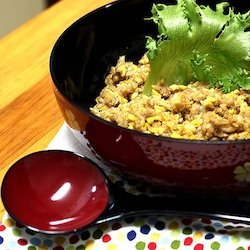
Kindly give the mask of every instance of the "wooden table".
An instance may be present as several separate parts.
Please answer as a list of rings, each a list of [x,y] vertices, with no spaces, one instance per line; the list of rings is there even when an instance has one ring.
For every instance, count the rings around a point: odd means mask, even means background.
[[[63,124],[63,120],[52,91],[52,82],[49,71],[49,61],[50,53],[55,42],[61,33],[71,24],[80,17],[94,9],[111,1],[111,0],[63,0],[43,12],[0,40],[0,145],[0,184],[2,181],[3,177],[7,170],[13,163],[26,154],[46,148],[49,143]],[[4,213],[4,209],[0,201],[0,220]]]

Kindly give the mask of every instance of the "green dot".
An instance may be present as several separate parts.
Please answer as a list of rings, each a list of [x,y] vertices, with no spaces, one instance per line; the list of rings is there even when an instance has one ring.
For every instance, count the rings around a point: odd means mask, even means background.
[[[100,239],[102,237],[103,233],[103,231],[99,229],[98,229],[94,231],[93,234],[93,238],[96,239]]]
[[[215,241],[215,243],[214,241],[211,245],[211,249],[214,250],[219,250],[220,248],[220,243]]]
[[[145,221],[141,219],[136,219],[138,220],[135,220],[133,224],[138,227],[143,226],[141,225],[145,224]]]
[[[136,247],[137,250],[144,250],[146,245],[144,242],[141,241],[137,243],[135,247]]]
[[[175,237],[179,235],[180,235],[181,231],[180,229],[176,229],[171,231],[171,236]]]
[[[239,247],[235,250],[245,250],[245,248],[243,247]]]
[[[76,250],[85,250],[86,249],[84,245],[80,245],[76,247]]]
[[[205,226],[204,229],[208,232],[215,232],[216,231],[214,227],[210,226]]]
[[[17,236],[21,236],[21,230],[16,228],[14,228],[12,229],[13,235]]]
[[[69,246],[65,249],[68,250],[75,250],[74,246]]]
[[[27,250],[36,250],[36,247],[32,246],[29,246]]]
[[[182,234],[188,235],[192,234],[193,231],[191,227],[185,227],[182,232],[184,233]]]
[[[178,249],[180,246],[180,241],[178,240],[174,240],[171,244],[171,248],[174,249]]]

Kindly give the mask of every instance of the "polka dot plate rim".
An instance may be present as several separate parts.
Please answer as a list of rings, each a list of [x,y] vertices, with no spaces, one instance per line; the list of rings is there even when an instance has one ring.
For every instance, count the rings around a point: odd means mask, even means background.
[[[207,249],[218,250],[228,250],[232,249],[239,250],[250,250],[250,227],[241,223],[237,224],[223,221],[213,220],[205,218],[189,218],[158,215],[131,217],[124,219],[106,223],[83,230],[65,235],[48,235],[32,231],[17,223],[6,213],[0,225],[0,249],[6,250],[11,249],[45,250],[49,249],[56,250],[98,250],[102,249],[113,250],[119,249],[140,250],[186,249],[203,250]]]

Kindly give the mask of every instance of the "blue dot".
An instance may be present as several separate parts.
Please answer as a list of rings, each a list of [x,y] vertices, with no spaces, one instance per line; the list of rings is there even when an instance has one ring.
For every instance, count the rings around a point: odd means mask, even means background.
[[[38,238],[32,238],[31,240],[30,238],[30,243],[35,246],[40,246],[41,244],[41,240]]]
[[[162,238],[160,242],[162,244],[166,246],[170,240],[168,237],[164,237],[166,238]]]
[[[197,231],[203,228],[203,226],[199,223],[192,225],[192,227]]]
[[[133,240],[136,238],[136,233],[133,229],[132,231],[128,232],[127,236],[128,240],[132,241]]]
[[[9,243],[9,249],[15,249],[16,245],[16,242],[12,241],[10,242]]]
[[[225,243],[229,241],[229,237],[227,236],[222,236],[221,238],[221,242],[224,242]]]
[[[0,236],[0,243],[1,245],[4,241],[3,237]]]
[[[53,245],[53,241],[48,239],[44,240],[43,244],[48,247],[51,247]]]
[[[216,227],[220,228],[223,227],[223,226],[224,225],[219,222],[215,222],[213,225]]]
[[[210,233],[209,233],[205,235],[205,239],[209,240],[210,239],[214,238],[214,234]]]
[[[147,225],[143,225],[140,229],[140,232],[143,234],[148,234],[150,232],[151,228]]]

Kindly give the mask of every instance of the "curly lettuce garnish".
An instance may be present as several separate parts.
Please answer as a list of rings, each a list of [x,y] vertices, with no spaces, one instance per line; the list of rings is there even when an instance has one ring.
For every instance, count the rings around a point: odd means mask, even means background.
[[[182,84],[186,85],[191,82],[198,81],[208,83],[210,87],[219,88],[226,93],[230,92],[236,89],[250,90],[250,11],[243,14],[239,13],[235,14],[233,9],[229,7],[229,3],[225,2],[217,4],[215,10],[207,6],[199,5],[193,0],[177,0],[177,5],[154,4],[152,8],[152,19],[158,27],[159,35],[156,40],[151,37],[147,37],[146,49],[148,49],[147,54],[150,62],[151,70],[144,88],[144,93],[150,95],[152,89],[152,85],[157,83],[160,80],[164,80],[165,84],[169,85],[174,84]]]

